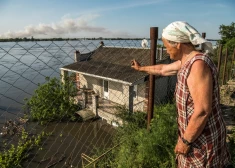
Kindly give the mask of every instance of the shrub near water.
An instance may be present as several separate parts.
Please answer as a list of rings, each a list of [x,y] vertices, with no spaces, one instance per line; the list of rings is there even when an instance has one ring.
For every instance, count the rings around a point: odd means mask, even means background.
[[[231,136],[228,137],[229,141],[228,146],[230,151],[232,163],[235,168],[235,127],[232,131],[232,132]]]
[[[74,99],[71,97],[77,93],[77,89],[73,86],[71,82],[66,81],[65,84],[56,78],[46,78],[47,82],[46,84],[40,85],[39,86],[36,90],[34,95],[28,100],[26,100],[26,107],[29,107],[31,120],[32,119],[38,121],[42,124],[46,122],[63,120],[67,119],[71,119],[73,120],[75,119],[74,114],[79,108],[79,106],[74,104]]]
[[[1,147],[4,149],[0,152],[0,167],[3,168],[20,168],[22,167],[22,163],[29,157],[30,152],[34,149],[40,150],[41,149],[40,146],[42,142],[43,139],[51,134],[52,133],[48,133],[42,132],[40,134],[33,136],[30,137],[26,131],[24,130],[23,130],[19,139],[18,143],[14,145],[12,143],[8,149],[6,146]]]
[[[125,122],[123,126],[117,128],[117,133],[114,138],[114,145],[120,144],[118,147],[112,150],[111,154],[109,154],[107,158],[97,163],[99,167],[105,166],[105,167],[122,168],[156,168],[175,167],[175,158],[174,149],[176,142],[177,138],[177,134],[176,113],[175,105],[168,104],[166,105],[155,108],[155,112],[154,117],[151,123],[151,128],[149,132],[146,128],[146,122],[145,114],[141,112],[140,113],[136,113],[123,118],[128,122]]]

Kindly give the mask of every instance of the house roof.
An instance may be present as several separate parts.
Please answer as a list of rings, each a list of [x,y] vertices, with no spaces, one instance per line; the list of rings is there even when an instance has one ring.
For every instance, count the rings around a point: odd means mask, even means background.
[[[109,47],[101,46],[90,53],[81,54],[80,61],[65,66],[60,69],[76,72],[87,75],[105,79],[110,80],[118,81],[122,83],[132,84],[139,80],[144,78],[149,75],[143,72],[138,72],[131,68],[131,60],[135,59],[142,65],[149,65],[150,61],[150,49],[138,48],[125,48]]]

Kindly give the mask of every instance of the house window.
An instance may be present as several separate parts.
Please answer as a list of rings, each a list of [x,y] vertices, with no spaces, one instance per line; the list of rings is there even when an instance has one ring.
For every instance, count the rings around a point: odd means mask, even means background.
[[[108,81],[105,81],[104,79],[104,92],[108,92]]]
[[[103,82],[103,94],[105,99],[109,99],[109,91],[108,86],[109,88],[109,82],[105,80]]]

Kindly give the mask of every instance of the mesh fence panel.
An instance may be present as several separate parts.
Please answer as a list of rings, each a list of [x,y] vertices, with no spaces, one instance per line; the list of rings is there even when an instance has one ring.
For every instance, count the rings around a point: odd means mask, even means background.
[[[99,148],[112,148],[112,136],[115,132],[115,126],[121,125],[121,121],[115,114],[119,106],[126,107],[130,112],[141,111],[146,112],[147,100],[148,75],[143,73],[137,72],[130,68],[131,59],[135,59],[143,65],[149,65],[149,60],[150,48],[141,48],[141,40],[103,40],[104,45],[101,45],[100,40],[80,40],[78,41],[42,41],[20,42],[8,42],[0,43],[0,109],[1,151],[8,150],[12,144],[17,145],[22,135],[22,131],[25,129],[28,135],[27,140],[34,136],[41,134],[48,133],[35,149],[27,148],[28,155],[27,159],[21,158],[23,163],[23,167],[82,167],[82,154],[88,156],[95,150]],[[76,94],[69,95],[69,99],[72,99],[77,108],[72,119],[67,117],[70,112],[70,108],[64,108],[57,104],[60,98],[56,98],[50,102],[46,102],[41,101],[40,110],[44,111],[46,107],[58,106],[63,109],[63,113],[58,117],[50,122],[46,122],[41,126],[41,121],[30,120],[24,115],[31,116],[31,109],[26,104],[25,98],[29,99],[33,96],[39,94],[34,92],[38,87],[47,84],[47,76],[51,79],[55,77],[60,81],[69,77],[64,83],[68,82],[76,88]],[[172,99],[176,78],[174,77],[156,77],[155,104],[166,102]],[[157,63],[163,63],[168,64],[172,62],[169,58],[164,48],[159,48],[157,54]],[[59,108],[44,115],[45,118],[52,114],[60,113]],[[44,93],[45,98],[53,95],[53,90]]]

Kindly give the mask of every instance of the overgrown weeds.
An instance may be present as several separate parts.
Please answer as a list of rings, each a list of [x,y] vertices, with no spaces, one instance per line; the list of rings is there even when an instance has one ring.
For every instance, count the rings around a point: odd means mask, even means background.
[[[51,135],[48,133],[43,132],[35,136],[29,136],[29,135],[24,129],[21,133],[21,135],[19,138],[18,142],[15,144],[7,144],[6,142],[2,144],[2,150],[0,153],[0,167],[3,168],[21,168],[22,166],[23,161],[25,161],[29,156],[30,152],[34,149],[40,150],[42,149],[40,146],[40,145],[44,137]]]
[[[118,127],[115,135],[113,140],[114,146],[117,145],[117,147],[110,151],[108,155],[103,158],[102,160],[98,161],[96,165],[99,167],[122,168],[147,167],[155,168],[175,167],[175,159],[174,148],[177,138],[176,110],[174,104],[168,104],[163,106],[155,107],[154,117],[151,123],[151,129],[148,131],[146,128],[146,114],[142,112],[136,112],[132,114],[127,113],[127,111],[121,108],[119,108],[123,111],[122,115],[118,115],[124,120],[122,126]],[[103,152],[99,151],[99,155]],[[97,153],[94,157],[98,157]]]

